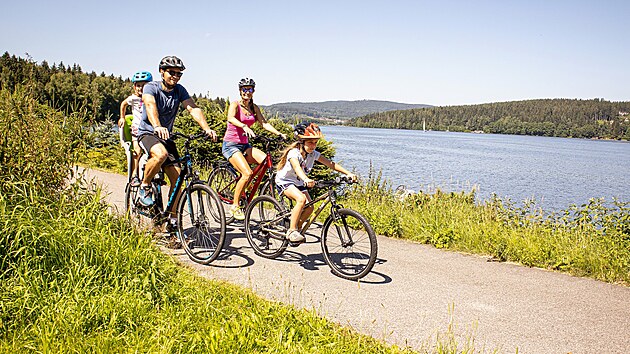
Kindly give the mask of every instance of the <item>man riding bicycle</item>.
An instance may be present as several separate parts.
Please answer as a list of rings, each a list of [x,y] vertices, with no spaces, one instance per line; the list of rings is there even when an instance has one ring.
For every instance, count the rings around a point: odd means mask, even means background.
[[[181,172],[181,168],[178,163],[179,155],[174,141],[169,139],[181,103],[188,110],[193,118],[205,132],[209,136],[215,141],[217,137],[216,132],[209,127],[203,112],[194,102],[184,87],[178,83],[185,69],[183,62],[177,56],[165,56],[159,64],[159,71],[163,80],[148,83],[144,87],[142,97],[144,106],[143,115],[138,130],[138,139],[140,147],[150,156],[145,166],[144,175],[138,195],[138,203],[148,207],[154,204],[150,183],[161,167],[168,177],[170,184],[169,196],[174,190],[175,182]],[[171,214],[171,221],[174,217],[174,210],[168,210]]]

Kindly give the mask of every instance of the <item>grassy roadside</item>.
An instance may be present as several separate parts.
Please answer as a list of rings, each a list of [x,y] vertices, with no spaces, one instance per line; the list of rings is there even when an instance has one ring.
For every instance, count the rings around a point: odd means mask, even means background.
[[[330,323],[310,312],[263,300],[250,292],[225,283],[204,280],[175,265],[173,261],[156,249],[150,237],[137,233],[127,221],[111,216],[99,197],[76,188],[52,197],[32,193],[21,200],[0,195],[2,251],[2,280],[0,287],[0,352],[205,352],[248,353],[252,352],[395,353],[404,351]],[[17,185],[13,195],[19,194],[21,188]]]
[[[345,205],[357,209],[368,217],[378,234],[431,244],[435,247],[491,256],[496,260],[517,262],[524,265],[567,272],[574,275],[590,277],[608,282],[630,285],[630,204],[616,201],[609,205],[602,200],[595,199],[582,206],[574,206],[554,214],[548,215],[532,204],[517,208],[513,203],[496,198],[480,205],[475,203],[474,192],[444,193],[438,191],[433,194],[419,193],[404,197],[396,196],[379,177],[371,176],[367,182],[346,195]]]

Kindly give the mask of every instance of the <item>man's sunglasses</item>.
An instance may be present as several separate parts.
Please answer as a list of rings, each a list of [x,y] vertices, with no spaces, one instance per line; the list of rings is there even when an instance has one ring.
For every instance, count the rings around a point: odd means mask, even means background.
[[[254,88],[242,88],[241,91],[245,93],[252,93],[254,92]]]
[[[170,70],[166,70],[167,73],[172,76],[177,77],[181,77],[183,74],[183,72],[174,71]]]

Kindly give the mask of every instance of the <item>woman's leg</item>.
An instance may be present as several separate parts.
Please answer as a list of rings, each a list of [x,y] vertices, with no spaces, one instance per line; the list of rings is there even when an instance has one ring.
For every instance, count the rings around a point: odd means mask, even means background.
[[[229,161],[233,167],[235,167],[241,176],[235,187],[235,193],[233,202],[233,206],[238,207],[239,205],[241,195],[243,190],[249,181],[252,175],[252,171],[247,160],[243,154],[239,151],[236,151],[229,159]]]
[[[265,160],[266,156],[266,154],[257,148],[253,147],[246,150],[246,152],[247,162],[251,164],[260,164]]]

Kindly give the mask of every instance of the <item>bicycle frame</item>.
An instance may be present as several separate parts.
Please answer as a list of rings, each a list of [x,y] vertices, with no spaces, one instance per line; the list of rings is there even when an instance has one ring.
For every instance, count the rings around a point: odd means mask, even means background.
[[[331,204],[331,216],[332,216],[336,207],[338,207],[336,203],[336,199],[333,191],[329,189],[326,193],[311,201],[305,204],[303,208],[304,209],[313,205],[322,200],[326,199],[311,215],[305,222],[300,231],[303,235],[310,227],[315,221],[325,207]],[[290,209],[288,212],[290,213]]]
[[[330,204],[331,210],[331,215],[328,217],[335,217],[335,210],[342,207],[336,203],[336,198],[335,193],[330,187],[327,192],[305,204],[304,207],[305,208],[312,206],[320,201],[325,200],[311,215],[305,222],[299,231],[303,234],[307,231],[324,209]],[[288,209],[276,216],[275,220],[270,220],[270,223],[274,223],[282,219],[287,217],[291,215],[291,211],[292,210]],[[275,235],[276,238],[282,239],[285,237],[284,232],[280,233],[275,230],[269,229],[268,231]]]
[[[161,183],[158,189],[159,194],[156,198],[156,202],[158,205],[159,214],[157,215],[160,219],[164,219],[171,212],[171,209],[175,207],[176,199],[186,179],[193,179],[192,184],[197,177],[193,172],[192,161],[192,157],[189,151],[188,140],[184,145],[185,152],[183,156],[179,158],[176,162],[181,164],[181,170],[174,186],[173,191],[170,195],[165,208],[162,206],[161,187]],[[173,136],[184,136],[176,132]],[[187,202],[191,203],[190,197]]]
[[[266,154],[264,161],[256,166],[253,170],[251,178],[241,193],[241,199],[245,199],[249,204],[253,199],[257,192],[259,187],[262,182],[265,175],[269,171],[273,170],[273,162],[271,156],[270,150],[268,145],[271,140],[265,140],[266,144],[265,148]],[[222,161],[221,163],[226,163],[226,165],[237,173],[237,177],[228,184],[225,188],[235,185],[242,177],[229,162]],[[225,202],[231,203],[234,201],[220,196],[221,199]],[[268,180],[273,183],[272,177],[273,173],[268,173]]]
[[[273,163],[270,154],[266,154],[265,159],[262,163],[255,167],[252,174],[252,180],[255,180],[254,184],[249,186],[251,188],[244,188],[243,192],[241,197],[245,197],[247,199],[248,203],[251,202],[259,187],[262,182],[264,176],[267,172],[269,170],[273,167]],[[248,196],[245,192],[247,190],[250,192]],[[251,185],[251,180],[247,183]],[[271,174],[269,177],[271,178]]]

